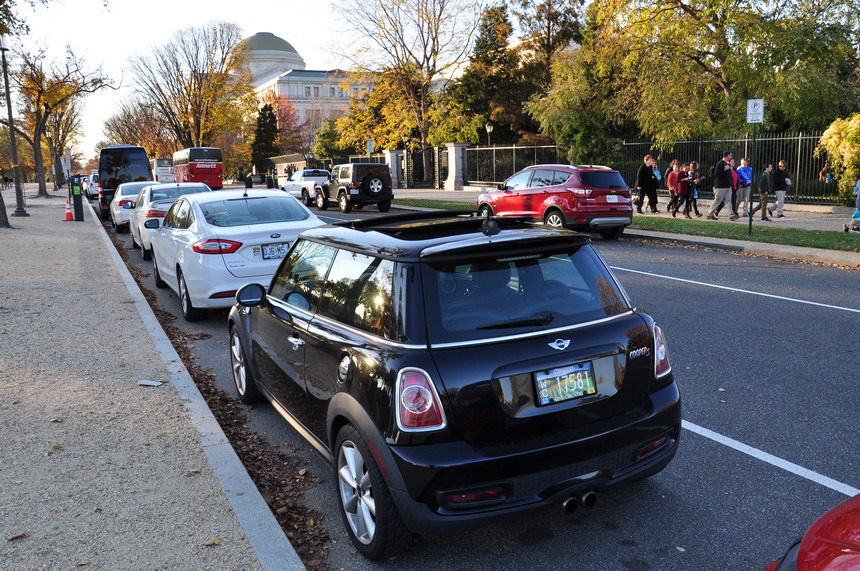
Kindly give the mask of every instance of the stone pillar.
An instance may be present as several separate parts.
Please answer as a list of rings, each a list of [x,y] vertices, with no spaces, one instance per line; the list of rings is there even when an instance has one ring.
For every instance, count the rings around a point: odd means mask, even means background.
[[[463,190],[465,185],[466,161],[466,150],[469,145],[468,143],[447,143],[446,145],[448,156],[448,175],[444,187],[445,190]]]
[[[403,150],[397,150],[384,150],[383,153],[386,164],[388,164],[391,173],[392,183],[392,188],[405,188],[401,166],[403,154]]]

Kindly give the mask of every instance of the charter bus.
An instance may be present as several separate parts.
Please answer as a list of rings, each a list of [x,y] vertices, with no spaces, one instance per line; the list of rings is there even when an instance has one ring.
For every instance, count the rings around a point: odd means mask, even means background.
[[[220,148],[206,147],[193,147],[177,151],[173,156],[173,182],[200,182],[208,185],[211,189],[215,190],[223,188],[222,169],[222,152]]]
[[[98,172],[99,176],[98,191],[98,201],[102,219],[107,222],[110,218],[109,206],[116,189],[121,183],[139,181],[149,181],[153,180],[148,154],[145,148],[139,146],[120,144],[122,145],[111,145],[100,150]]]
[[[174,182],[173,177],[173,160],[169,158],[158,158],[150,160],[150,163],[153,175],[155,181],[162,183],[169,183]]]

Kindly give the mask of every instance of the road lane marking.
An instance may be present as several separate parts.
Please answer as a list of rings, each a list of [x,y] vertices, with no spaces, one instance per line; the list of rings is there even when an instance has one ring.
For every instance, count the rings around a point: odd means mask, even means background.
[[[609,266],[614,270],[623,271],[670,280],[719,289],[753,295],[794,302],[827,308],[841,310],[860,314],[860,309],[856,309],[810,301],[754,291],[696,281],[648,272],[613,266]]]
[[[685,420],[682,420],[682,427],[695,433],[779,468],[850,497],[860,494],[860,489],[838,481],[768,453]]]

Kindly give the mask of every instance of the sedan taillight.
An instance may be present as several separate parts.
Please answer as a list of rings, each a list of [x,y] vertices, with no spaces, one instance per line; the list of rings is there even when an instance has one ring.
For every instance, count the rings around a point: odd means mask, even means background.
[[[663,331],[660,327],[655,324],[653,326],[654,348],[654,355],[655,377],[658,378],[665,376],[671,371],[671,366],[669,360],[667,344]]]
[[[166,216],[166,210],[149,210],[145,212],[144,217],[147,218],[158,218]]]
[[[205,254],[228,254],[236,252],[242,245],[242,243],[223,239],[210,239],[195,243],[192,248],[194,252]]]
[[[407,368],[401,370],[398,375],[395,396],[397,400],[397,425],[403,431],[418,432],[444,429],[447,424],[438,394],[429,376],[425,371],[415,368]]]

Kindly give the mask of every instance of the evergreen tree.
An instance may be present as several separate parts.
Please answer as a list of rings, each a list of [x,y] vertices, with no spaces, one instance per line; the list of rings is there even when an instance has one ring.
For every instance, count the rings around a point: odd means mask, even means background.
[[[276,156],[280,153],[277,145],[278,137],[277,119],[270,104],[265,104],[260,110],[257,119],[257,125],[254,134],[254,141],[252,144],[252,161],[258,173],[262,173],[268,171],[271,167],[271,162],[268,157]]]

